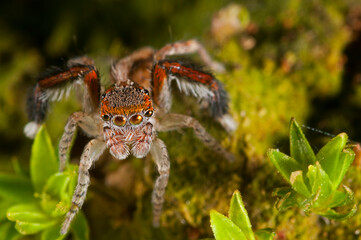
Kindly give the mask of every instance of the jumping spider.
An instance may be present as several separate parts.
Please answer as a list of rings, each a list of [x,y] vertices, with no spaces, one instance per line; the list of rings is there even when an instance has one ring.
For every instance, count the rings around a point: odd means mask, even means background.
[[[90,182],[89,169],[105,150],[109,148],[111,155],[120,160],[124,159],[131,155],[140,158],[145,157],[149,151],[154,160],[160,175],[156,180],[152,196],[154,226],[158,226],[164,198],[165,189],[168,183],[170,164],[165,144],[157,136],[157,131],[167,131],[182,128],[192,128],[197,137],[208,147],[228,160],[233,160],[232,155],[221,147],[217,141],[207,133],[197,120],[187,115],[169,113],[171,106],[171,83],[174,79],[179,90],[187,95],[192,95],[200,101],[202,106],[208,107],[212,116],[228,131],[234,130],[236,126],[233,120],[228,113],[228,100],[227,93],[220,82],[211,74],[179,60],[170,60],[165,57],[172,55],[198,53],[200,57],[208,66],[217,71],[223,70],[222,66],[212,60],[202,45],[194,40],[190,40],[167,45],[158,51],[148,48],[143,48],[116,62],[111,67],[110,74],[113,84],[101,95],[100,77],[92,59],[85,57],[80,57],[69,60],[64,68],[53,68],[40,78],[30,95],[28,103],[28,110],[31,121],[25,127],[24,132],[29,137],[34,137],[39,127],[45,120],[48,102],[58,101],[67,96],[71,88],[76,85],[84,85],[83,111],[73,113],[68,120],[59,144],[60,171],[64,170],[67,156],[71,146],[77,126],[93,139],[85,147],[80,159],[77,185],[72,198],[72,205],[66,216],[61,229],[61,234],[66,234],[73,219],[85,200],[87,190]]]

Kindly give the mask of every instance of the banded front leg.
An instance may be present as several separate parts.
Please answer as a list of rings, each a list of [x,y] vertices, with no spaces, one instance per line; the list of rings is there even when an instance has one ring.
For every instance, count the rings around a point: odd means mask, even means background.
[[[82,112],[76,112],[71,115],[68,120],[65,126],[64,131],[59,143],[59,170],[60,172],[64,170],[66,166],[67,158],[69,154],[74,137],[78,126],[86,133],[90,136],[96,138],[102,134],[101,129],[101,125],[96,121],[101,121],[96,116],[90,115],[86,113]]]
[[[67,213],[60,232],[63,235],[67,233],[70,225],[75,216],[83,204],[85,199],[88,187],[90,183],[89,170],[92,165],[101,155],[106,148],[106,144],[102,141],[97,139],[92,139],[86,146],[81,156],[78,174],[78,180],[77,185],[73,194],[71,207],[68,213]]]
[[[156,137],[153,141],[150,152],[156,164],[158,171],[160,175],[156,180],[153,191],[152,195],[153,215],[153,226],[158,228],[163,206],[165,190],[168,183],[169,176],[170,164],[167,150],[165,145],[163,141]]]
[[[164,116],[156,126],[156,131],[167,131],[174,130],[182,128],[192,128],[195,134],[206,146],[220,155],[232,163],[234,160],[234,155],[227,151],[219,144],[217,140],[213,138],[197,120],[189,116],[180,114],[175,114],[171,113],[173,114],[168,114]]]
[[[224,72],[225,70],[224,66],[221,64],[215,61],[213,61],[211,57],[203,46],[204,45],[200,44],[197,40],[187,40],[189,41],[180,42],[176,42],[165,46],[155,53],[154,57],[155,61],[159,61],[164,59],[168,56],[173,55],[178,55],[185,54],[198,53],[198,54],[204,63],[209,66],[215,71],[220,72]]]

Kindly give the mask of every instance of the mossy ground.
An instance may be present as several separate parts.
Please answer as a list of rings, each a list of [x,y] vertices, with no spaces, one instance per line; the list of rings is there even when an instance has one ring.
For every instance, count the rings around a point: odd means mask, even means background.
[[[209,212],[211,208],[226,213],[233,190],[240,190],[254,228],[274,228],[279,239],[357,239],[360,233],[361,215],[359,210],[353,218],[342,222],[330,221],[313,214],[306,216],[297,209],[279,213],[274,206],[276,199],[271,197],[274,188],[286,185],[264,154],[268,148],[278,148],[288,152],[288,124],[291,117],[296,117],[298,122],[336,134],[345,131],[354,142],[361,140],[361,59],[361,3],[357,0],[315,1],[240,1],[232,7],[244,9],[239,18],[249,23],[233,31],[212,31],[212,16],[232,1],[190,1],[178,0],[170,2],[133,1],[121,3],[114,1],[95,1],[91,3],[80,1],[64,1],[60,6],[49,3],[28,2],[0,3],[0,69],[0,134],[0,167],[1,171],[10,171],[10,159],[15,156],[26,166],[29,158],[31,142],[23,137],[22,130],[26,122],[25,107],[27,88],[33,84],[36,75],[51,64],[62,65],[68,57],[85,54],[95,58],[100,68],[103,83],[107,84],[109,59],[123,56],[135,49],[146,45],[160,47],[169,42],[196,38],[204,44],[214,58],[225,64],[227,71],[223,74],[216,74],[230,94],[230,110],[240,127],[232,134],[228,134],[196,106],[196,101],[190,100],[175,92],[175,105],[172,111],[192,114],[228,149],[236,156],[236,162],[230,163],[215,154],[204,146],[189,129],[159,134],[167,145],[171,161],[171,174],[166,193],[161,229],[153,229],[151,225],[151,193],[157,173],[151,159],[129,159],[121,162],[112,160],[109,154],[105,154],[92,171],[92,183],[84,209],[90,224],[91,239],[198,239],[212,236],[209,220]],[[66,102],[53,104],[47,124],[54,143],[58,142],[69,114],[81,108],[73,95]],[[343,181],[355,192],[355,198],[360,201],[360,166],[353,166]],[[313,132],[304,131],[316,152],[328,138]],[[72,155],[76,162],[87,139],[80,135],[77,140]],[[35,3],[38,13],[30,15],[26,9]],[[88,13],[80,18],[79,11]]]

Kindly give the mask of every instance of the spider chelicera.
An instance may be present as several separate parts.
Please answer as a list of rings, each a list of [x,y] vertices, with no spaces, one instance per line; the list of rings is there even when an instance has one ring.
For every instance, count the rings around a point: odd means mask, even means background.
[[[171,106],[171,82],[174,81],[180,92],[196,97],[200,102],[202,106],[209,108],[211,116],[217,121],[228,131],[232,131],[236,128],[236,124],[228,113],[228,95],[219,81],[210,73],[179,60],[166,59],[171,55],[198,53],[205,64],[215,71],[223,71],[223,65],[213,61],[201,44],[194,40],[169,44],[157,51],[150,48],[143,48],[122,59],[115,62],[111,67],[110,74],[113,84],[101,95],[100,77],[92,59],[85,57],[81,57],[70,59],[64,68],[53,68],[40,77],[28,100],[28,110],[30,121],[25,127],[24,132],[29,137],[34,137],[39,127],[45,120],[48,103],[54,101],[58,101],[67,96],[72,87],[79,85],[84,85],[83,111],[73,113],[68,120],[59,144],[60,171],[64,170],[67,157],[77,128],[81,129],[93,139],[85,146],[80,160],[77,185],[72,198],[72,204],[66,216],[61,229],[61,234],[66,234],[73,219],[85,200],[87,190],[90,183],[89,170],[92,165],[107,148],[116,159],[122,160],[131,155],[140,159],[150,153],[155,162],[159,175],[155,182],[152,196],[153,214],[153,225],[158,227],[163,204],[165,189],[168,183],[170,164],[166,147],[162,140],[158,138],[156,133],[160,131],[168,131],[183,128],[192,128],[197,137],[208,147],[226,159],[233,161],[233,156],[222,147],[201,125],[196,119],[183,114],[169,113]]]

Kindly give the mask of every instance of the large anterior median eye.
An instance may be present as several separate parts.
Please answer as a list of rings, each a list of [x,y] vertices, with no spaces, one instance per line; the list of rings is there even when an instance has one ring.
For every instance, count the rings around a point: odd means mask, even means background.
[[[118,126],[124,126],[126,123],[126,118],[122,116],[116,116],[113,120],[114,124]]]
[[[135,115],[130,118],[130,123],[133,125],[137,125],[141,123],[143,119],[144,118],[140,115]]]

